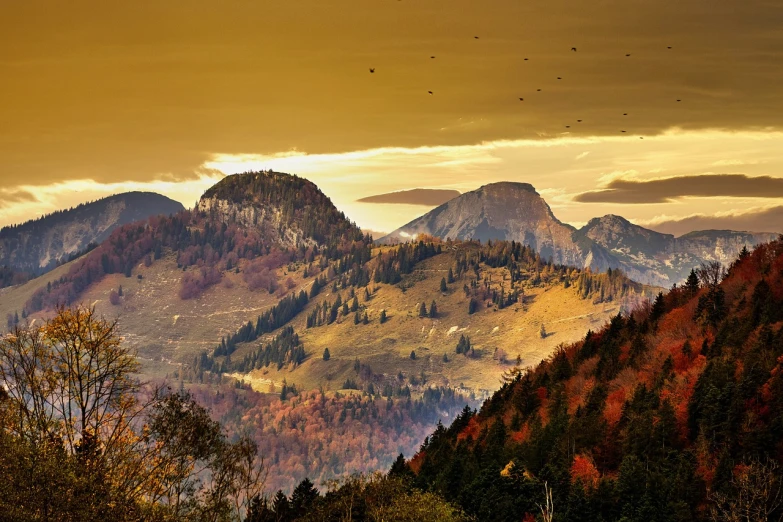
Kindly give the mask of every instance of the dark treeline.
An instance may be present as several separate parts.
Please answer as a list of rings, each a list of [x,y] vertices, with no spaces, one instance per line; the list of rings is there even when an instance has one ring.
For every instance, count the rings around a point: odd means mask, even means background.
[[[222,349],[228,349],[228,345],[222,346],[216,349],[214,355],[208,356],[205,352],[194,360],[193,379],[202,383],[204,379],[204,372],[220,373],[241,372],[245,373],[257,369],[267,367],[274,364],[278,370],[287,365],[297,366],[305,360],[306,356],[304,347],[292,326],[287,326],[271,342],[259,345],[257,349],[246,355],[242,360],[234,362],[231,358],[231,353],[224,353]],[[227,355],[221,361],[215,359],[221,355]]]
[[[299,296],[292,294],[283,299],[270,309],[258,316],[255,326],[250,321],[242,327],[234,334],[227,338],[223,338],[212,354],[215,357],[230,355],[235,351],[238,344],[252,342],[261,336],[282,327],[298,314],[305,307],[309,300],[306,292],[300,291]]]
[[[467,410],[447,428],[439,426],[401,471],[415,475],[414,483],[423,490],[440,494],[480,520],[532,520],[541,515],[564,521],[613,520],[639,521],[732,520],[737,516],[755,520],[778,520],[782,515],[781,450],[783,443],[783,242],[777,241],[743,253],[727,271],[714,262],[694,271],[686,284],[659,295],[654,302],[627,315],[618,315],[599,332],[589,332],[583,341],[560,349],[534,369],[509,371],[507,383],[475,413]]]
[[[411,273],[417,263],[441,253],[442,249],[440,242],[433,241],[432,238],[426,238],[413,243],[406,243],[398,247],[383,253],[378,256],[374,274],[374,282],[379,283],[396,284],[402,280],[402,275]]]

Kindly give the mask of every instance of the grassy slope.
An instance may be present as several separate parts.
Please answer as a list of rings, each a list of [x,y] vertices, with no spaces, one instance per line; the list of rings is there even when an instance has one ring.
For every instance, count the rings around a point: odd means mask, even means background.
[[[0,331],[4,330],[6,326],[6,320],[7,314],[17,312],[21,315],[24,305],[39,288],[45,287],[48,282],[56,280],[67,273],[71,265],[76,261],[71,261],[39,277],[21,285],[0,289],[0,327]]]
[[[524,365],[535,364],[548,355],[558,344],[578,340],[590,328],[595,330],[618,311],[621,303],[596,304],[578,297],[574,288],[565,288],[561,285],[526,290],[526,300],[505,309],[483,308],[473,315],[468,315],[468,301],[461,287],[469,280],[456,281],[445,295],[440,292],[440,281],[454,261],[452,255],[445,253],[421,263],[406,279],[418,281],[404,293],[398,286],[380,285],[368,303],[362,303],[363,290],[358,292],[360,304],[367,307],[370,324],[353,325],[353,313],[331,325],[307,329],[305,325],[307,313],[324,300],[335,301],[329,286],[292,323],[305,345],[308,357],[304,364],[294,370],[269,368],[253,371],[250,381],[261,391],[269,391],[269,380],[279,384],[284,379],[306,390],[322,386],[328,390],[339,389],[347,378],[356,378],[353,366],[356,359],[371,366],[374,373],[394,376],[401,370],[406,376],[417,375],[423,370],[433,384],[463,385],[474,391],[497,389],[502,372],[509,367],[493,359],[494,348],[504,349],[512,365],[519,354]],[[454,352],[461,333],[469,336],[480,357],[472,360]],[[439,317],[435,319],[417,317],[418,304],[425,300],[428,309],[433,298],[438,303]],[[243,346],[231,357],[239,361],[253,346]],[[385,324],[379,324],[378,316],[384,308],[389,318]],[[540,339],[539,330],[543,322],[548,333],[545,339]],[[323,362],[322,353],[328,346],[332,359]],[[486,270],[493,273],[493,280],[503,280],[499,270]],[[411,350],[416,350],[417,360],[410,360]],[[446,353],[450,362],[442,361]],[[348,290],[342,290],[344,300]]]
[[[296,370],[269,368],[255,371],[248,377],[259,391],[269,391],[272,382],[278,391],[284,379],[303,389],[339,390],[347,378],[357,378],[353,368],[355,359],[370,365],[375,374],[417,376],[424,370],[430,384],[461,386],[478,392],[496,390],[502,373],[520,355],[524,365],[533,365],[548,355],[558,344],[579,340],[589,328],[596,329],[619,310],[620,302],[597,304],[578,297],[575,290],[561,285],[526,289],[526,300],[503,310],[482,307],[473,315],[467,314],[467,299],[461,287],[470,279],[456,280],[444,295],[439,290],[440,281],[454,261],[454,255],[446,252],[419,264],[414,273],[404,277],[409,287],[405,292],[397,285],[369,285],[376,290],[369,302],[363,302],[363,288],[356,291],[371,320],[369,325],[353,325],[353,313],[337,320],[336,324],[306,329],[306,317],[310,310],[325,300],[334,301],[330,284],[291,322],[304,343],[309,358]],[[83,295],[83,302],[92,305],[105,316],[119,319],[121,332],[142,358],[144,376],[163,376],[205,350],[213,350],[222,335],[229,335],[278,301],[280,297],[263,291],[250,292],[239,273],[225,273],[223,282],[207,290],[200,298],[182,301],[178,296],[181,274],[172,255],[146,266],[135,266],[131,279],[115,273],[92,285]],[[69,264],[22,286],[0,291],[0,317],[21,307],[35,290],[68,271]],[[479,356],[473,359],[454,353],[460,334],[468,335]],[[290,277],[297,283],[292,292],[308,289],[314,278],[301,279],[301,268],[293,274],[282,268],[278,274],[281,281]],[[435,298],[440,315],[435,319],[417,317],[418,304],[424,300],[428,307]],[[119,306],[110,305],[108,294],[122,284],[124,296]],[[502,364],[492,358],[495,347],[507,352],[510,364]],[[502,280],[502,269],[484,269],[481,276],[492,274],[493,285]],[[231,358],[238,360],[258,343],[241,346]],[[387,310],[388,320],[383,326],[377,320],[382,309]],[[331,352],[331,361],[323,361],[321,355],[327,346]],[[544,340],[538,336],[542,322],[549,333]],[[410,360],[410,351],[416,350],[417,360]],[[344,300],[349,291],[341,290]],[[275,333],[265,336],[268,341]]]

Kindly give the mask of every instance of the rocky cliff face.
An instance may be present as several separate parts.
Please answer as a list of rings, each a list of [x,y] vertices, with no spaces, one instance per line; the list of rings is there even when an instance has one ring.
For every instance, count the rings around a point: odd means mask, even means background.
[[[530,184],[503,182],[490,184],[455,198],[379,240],[386,243],[405,240],[420,234],[427,234],[444,238],[461,239],[517,241],[532,247],[545,259],[551,259],[556,263],[583,267],[588,254],[596,266],[611,263],[603,251],[590,252],[592,245],[579,245],[571,239],[576,229],[557,220],[546,202]]]
[[[677,238],[638,226],[619,216],[609,215],[593,219],[579,231],[559,221],[545,201],[530,184],[504,182],[487,185],[462,195],[438,207],[379,240],[384,243],[409,240],[420,234],[427,234],[442,238],[486,240],[515,240],[535,248],[543,258],[558,263],[590,268],[595,271],[604,271],[608,268],[620,268],[632,279],[647,284],[667,287],[684,281],[691,269],[706,261],[716,260],[728,265],[735,259],[744,246],[751,247],[775,238],[777,234],[728,231],[730,230],[693,232]]]
[[[286,222],[281,207],[266,205],[261,206],[236,203],[225,199],[221,199],[217,196],[204,197],[198,202],[196,210],[210,215],[210,221],[228,224],[235,223],[246,228],[257,228],[263,231],[265,237],[271,242],[287,248],[292,247],[309,246],[318,244],[311,238],[305,237],[304,233],[296,223]]]
[[[112,196],[66,210],[57,212],[23,224],[3,228],[0,232],[0,265],[6,265],[15,270],[38,274],[44,273],[55,267],[58,262],[86,249],[91,244],[98,244],[108,237],[115,228],[125,224],[145,219],[154,215],[176,213],[184,208],[180,203],[155,193],[131,192]]]
[[[718,261],[726,265],[734,261],[743,247],[751,247],[775,238],[776,234],[743,232],[727,230],[695,231],[677,238],[670,234],[662,234],[633,224],[620,216],[609,215],[593,219],[576,233],[606,248],[620,262],[620,267],[633,279],[655,285],[666,286],[683,281],[688,275],[691,269],[706,261]]]

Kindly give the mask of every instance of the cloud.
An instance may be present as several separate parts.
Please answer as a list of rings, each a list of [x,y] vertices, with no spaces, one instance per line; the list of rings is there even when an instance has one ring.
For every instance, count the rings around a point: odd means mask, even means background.
[[[367,203],[401,204],[431,206],[438,206],[460,195],[460,191],[448,189],[429,189],[415,188],[417,189],[404,190],[386,193],[362,198],[357,200],[358,202]]]
[[[680,218],[665,219],[651,222],[637,222],[641,225],[659,232],[672,234],[678,236],[692,231],[703,230],[733,230],[759,232],[783,233],[783,205],[773,207],[757,208],[746,211],[727,212],[713,215],[697,214]]]
[[[744,174],[705,174],[642,180],[617,179],[609,182],[604,188],[594,191],[583,192],[575,197],[575,201],[583,203],[610,203],[633,204],[667,203],[685,197],[727,197],[768,198],[783,197],[783,178],[764,176],[751,177]]]
[[[0,208],[5,208],[17,203],[24,203],[37,202],[38,200],[34,194],[26,190],[20,189],[10,189],[0,188]]]
[[[493,1],[492,9],[472,0],[434,0],[426,2],[349,2],[338,17],[332,2],[305,0],[294,2],[224,2],[189,0],[187,17],[170,2],[136,2],[132,11],[121,2],[82,0],[78,2],[48,2],[45,10],[35,2],[4,2],[0,34],[0,157],[4,158],[0,184],[43,184],[87,177],[101,183],[157,180],[164,176],[191,181],[195,169],[215,153],[268,155],[294,148],[316,154],[394,147],[453,146],[502,140],[574,137],[611,136],[644,143],[671,128],[742,130],[783,129],[783,109],[780,35],[781,15],[779,0],[687,2],[650,2],[553,0],[549,2]]]

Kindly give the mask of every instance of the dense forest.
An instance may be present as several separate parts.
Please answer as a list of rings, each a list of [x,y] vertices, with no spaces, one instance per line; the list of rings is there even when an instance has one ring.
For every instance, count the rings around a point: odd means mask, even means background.
[[[715,262],[692,272],[686,283],[627,315],[619,314],[599,332],[588,332],[583,341],[562,348],[537,367],[510,371],[502,388],[486,401],[479,412],[465,410],[449,427],[439,426],[423,443],[417,456],[395,468],[424,490],[440,494],[480,520],[604,520],[643,521],[697,520],[779,520],[783,514],[783,485],[780,465],[783,453],[783,239],[744,252],[727,270]]]
[[[179,298],[192,299],[221,280],[223,272],[230,270],[240,271],[240,260],[245,281],[250,289],[278,290],[275,270],[293,261],[311,263],[318,257],[326,266],[331,261],[345,273],[369,260],[370,237],[366,237],[311,183],[301,178],[272,172],[250,172],[227,177],[207,191],[201,201],[212,198],[244,204],[244,208],[253,210],[254,223],[245,223],[240,212],[224,213],[217,207],[199,207],[169,216],[160,216],[120,227],[104,242],[72,267],[67,274],[49,286],[36,292],[25,306],[27,313],[76,302],[81,292],[108,273],[123,273],[129,277],[137,264],[143,263],[147,266],[169,252],[173,252],[183,273]]]
[[[245,434],[256,443],[269,471],[266,487],[268,491],[282,490],[289,494],[301,480],[308,478],[320,487],[335,479],[356,473],[368,473],[389,468],[399,454],[411,455],[441,418],[453,418],[468,404],[476,404],[473,400],[447,388],[428,388],[416,399],[405,388],[389,396],[381,396],[382,390],[347,393],[324,392],[319,390],[303,392],[280,387],[277,395],[264,394],[230,385],[212,386],[196,385],[187,387],[198,403],[210,409],[213,417],[224,426],[229,437]]]

